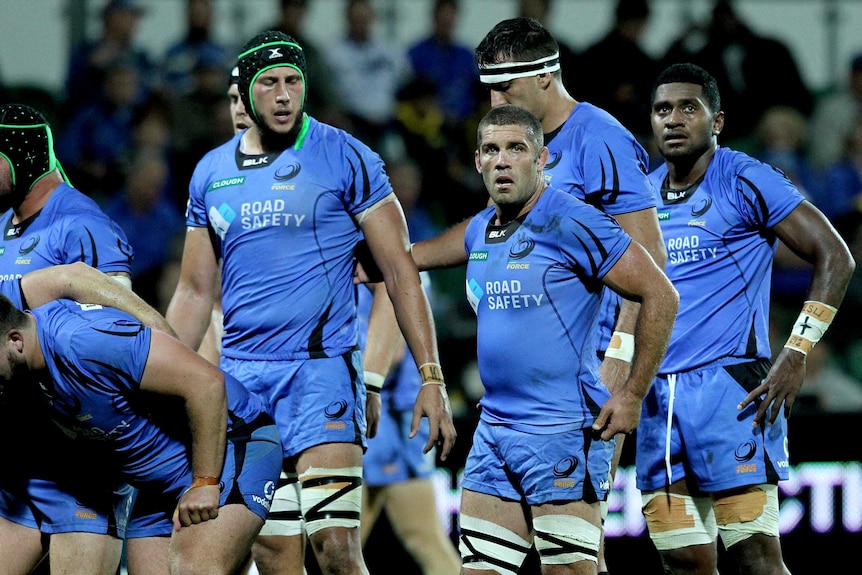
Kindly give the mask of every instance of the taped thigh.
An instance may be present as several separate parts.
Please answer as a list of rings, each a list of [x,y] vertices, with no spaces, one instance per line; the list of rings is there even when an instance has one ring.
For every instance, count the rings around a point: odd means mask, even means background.
[[[778,489],[776,485],[763,484],[752,486],[731,495],[716,497],[713,504],[717,523],[724,545],[728,547],[748,538],[755,534],[763,534],[776,537],[779,535],[779,516]]]
[[[266,522],[260,532],[262,536],[294,536],[303,534],[304,524],[300,501],[300,488],[297,473],[289,473],[281,472],[278,484]]]
[[[597,563],[598,550],[601,536],[601,528],[580,517],[568,515],[545,515],[534,518],[533,525],[535,532],[534,542],[543,564],[565,565],[581,561],[590,561]]]
[[[460,526],[459,549],[462,559],[462,569],[492,570],[503,575],[516,575],[524,561],[530,548],[530,543],[511,531],[492,522],[461,514],[459,522]]]
[[[310,535],[322,529],[332,527],[359,528],[360,523],[362,472],[362,467],[332,468],[311,468],[300,474],[302,512],[305,519],[306,532]]]
[[[695,497],[656,491],[642,494],[643,510],[650,537],[659,551],[676,549],[693,545],[710,544],[716,539],[718,532],[711,499],[707,497]]]

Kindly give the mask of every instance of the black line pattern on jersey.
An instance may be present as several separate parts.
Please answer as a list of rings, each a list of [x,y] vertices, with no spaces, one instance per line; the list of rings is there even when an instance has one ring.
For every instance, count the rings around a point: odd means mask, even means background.
[[[88,263],[91,267],[98,268],[99,264],[99,259],[97,245],[94,236],[85,225],[84,230],[90,243],[90,248],[92,255],[92,262],[87,262],[87,251],[83,239],[79,244],[81,252],[80,259],[81,262]]]
[[[765,199],[757,186],[742,175],[738,175],[739,180],[746,184],[753,193],[757,202],[756,206],[741,187],[738,188],[739,193],[743,196],[744,200],[750,205],[760,220],[757,222],[761,225],[765,225],[769,221],[770,211]]]
[[[591,229],[575,218],[571,218],[589,237],[592,241],[603,262],[608,257],[608,253],[598,236],[593,233]],[[594,278],[598,275],[599,265],[601,263],[596,261],[593,255],[593,251],[588,244],[578,233],[573,233],[574,238],[580,243],[589,259],[591,267],[591,271],[590,278]]]
[[[320,358],[324,358],[328,357],[324,350],[323,341],[325,328],[328,322],[333,303],[331,300],[326,309],[320,317],[316,325],[310,335],[308,341],[309,357],[313,359]]]
[[[611,163],[611,168],[612,182],[610,188],[605,187],[602,194],[603,196],[605,192],[611,192],[607,194],[607,204],[615,204],[620,192],[619,174],[614,154],[609,145],[605,142],[605,146]],[[602,162],[602,180],[606,185],[607,179],[604,162]]]
[[[348,147],[353,151],[356,156],[362,176],[362,189],[361,199],[357,202],[357,192],[355,182],[355,178],[352,180],[349,192],[353,203],[360,203],[366,201],[370,195],[370,179],[368,175],[367,167],[358,151],[353,145],[348,143]]]

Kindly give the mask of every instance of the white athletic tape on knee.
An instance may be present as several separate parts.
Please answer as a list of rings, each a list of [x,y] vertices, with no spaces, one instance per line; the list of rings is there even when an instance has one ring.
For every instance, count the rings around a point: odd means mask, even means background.
[[[597,564],[597,558],[601,535],[601,528],[580,517],[565,515],[546,515],[534,518],[533,523],[535,531],[535,545],[543,564],[565,565],[581,561],[591,561]]]
[[[260,532],[264,536],[293,536],[300,535],[305,531],[300,502],[300,489],[298,477],[295,473],[288,473],[282,472],[280,477],[267,520]]]
[[[362,472],[362,467],[336,468],[312,468],[300,474],[302,512],[305,519],[306,532],[310,535],[324,528],[335,527],[358,528],[360,524]]]
[[[459,550],[461,554],[463,569],[492,570],[503,575],[516,575],[524,561],[530,548],[530,543],[511,531],[492,522],[461,514],[460,519],[460,537]]]
[[[728,503],[741,509],[730,509],[733,519],[739,519],[741,515],[746,515],[745,519],[751,516],[756,515],[753,519],[745,521],[725,521],[723,517],[724,511],[716,513],[718,520],[721,537],[725,547],[729,547],[756,534],[763,534],[775,537],[779,537],[779,513],[778,490],[777,485],[762,484],[752,488],[746,493],[734,497],[736,501]],[[718,500],[716,504],[720,505],[725,498]]]
[[[676,549],[693,545],[710,544],[716,539],[718,531],[710,497],[692,497],[688,495],[670,494],[662,492],[654,492],[642,494],[643,511],[650,537],[659,551]]]

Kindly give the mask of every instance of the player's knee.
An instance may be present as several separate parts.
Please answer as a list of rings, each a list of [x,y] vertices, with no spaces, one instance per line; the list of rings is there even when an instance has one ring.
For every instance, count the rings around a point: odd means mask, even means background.
[[[601,528],[580,517],[565,515],[546,515],[534,518],[533,525],[535,532],[535,545],[540,557],[541,563],[547,565],[565,565],[582,561],[590,561],[597,564],[598,551],[601,537]]]
[[[524,561],[530,548],[530,543],[511,531],[494,523],[462,514],[460,518],[460,541],[459,548],[462,559],[462,571],[473,570],[491,570],[504,575],[516,575]]]
[[[651,539],[659,551],[665,551],[697,545],[711,545],[716,539],[718,532],[710,498],[661,492],[651,492],[642,494],[642,509]]]
[[[721,537],[725,547],[730,547],[757,534],[761,534],[773,537],[779,537],[779,518],[778,489],[776,485],[762,484],[736,491],[731,494],[718,496],[715,501],[715,515]]]
[[[275,536],[270,542],[263,542],[263,547],[273,547],[278,546],[281,537],[288,537],[301,536],[304,531],[304,524],[300,500],[301,498],[298,476],[294,473],[287,473],[282,471],[266,522],[259,535],[266,537]]]
[[[348,467],[346,468],[310,468],[300,475],[302,512],[305,520],[305,529],[309,536],[325,528],[340,527],[359,530],[360,524],[362,489],[362,467]]]

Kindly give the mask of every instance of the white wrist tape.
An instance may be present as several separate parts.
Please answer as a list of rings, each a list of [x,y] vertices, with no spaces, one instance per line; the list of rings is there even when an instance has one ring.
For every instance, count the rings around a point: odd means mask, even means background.
[[[364,379],[367,392],[376,393],[380,393],[386,378],[382,375],[374,372],[364,371]]]
[[[440,385],[445,387],[445,381],[442,372],[442,367],[437,363],[429,362],[419,366],[418,370],[420,374],[422,382],[422,386],[429,385]]]
[[[608,347],[604,356],[628,362],[632,361],[635,349],[635,343],[633,334],[618,331],[614,331]]]
[[[821,302],[813,301],[806,301],[800,314],[793,326],[791,334],[784,347],[796,350],[806,355],[823,336],[834,318],[837,308]]]

